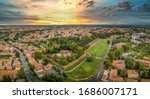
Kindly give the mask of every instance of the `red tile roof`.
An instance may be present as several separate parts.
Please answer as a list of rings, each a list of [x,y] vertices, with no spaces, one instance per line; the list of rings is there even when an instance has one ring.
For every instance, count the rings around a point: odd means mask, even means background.
[[[111,69],[109,77],[110,79],[113,78],[117,77],[118,75],[118,71],[115,69]]]
[[[3,77],[5,75],[15,76],[19,73],[18,72],[17,70],[0,70],[0,77]]]
[[[120,69],[123,68],[121,69],[125,68],[125,60],[113,60],[113,63],[112,63],[115,68],[118,69]]]
[[[141,82],[150,82],[150,79],[140,79]]]
[[[138,80],[132,79],[126,79],[126,82],[138,82]]]

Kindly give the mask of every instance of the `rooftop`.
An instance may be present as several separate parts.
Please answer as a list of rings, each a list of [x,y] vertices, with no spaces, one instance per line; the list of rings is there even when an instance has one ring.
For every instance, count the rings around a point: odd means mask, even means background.
[[[132,79],[128,79],[130,78],[126,79],[126,82],[138,82],[138,80]]]
[[[114,67],[118,69],[119,68],[125,68],[125,60],[113,60],[113,63],[112,63]]]
[[[113,78],[114,78],[118,76],[118,72],[117,69],[111,69],[109,77],[110,79]]]
[[[140,79],[141,82],[150,82],[150,79]]]

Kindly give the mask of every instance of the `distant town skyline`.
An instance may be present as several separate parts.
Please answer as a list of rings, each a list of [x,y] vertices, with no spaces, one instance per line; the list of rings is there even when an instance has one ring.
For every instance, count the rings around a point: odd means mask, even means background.
[[[129,24],[136,25],[150,25],[150,0],[0,0],[0,24],[18,24],[27,25],[25,24],[34,25],[49,25],[54,24],[58,25],[63,24],[111,24],[120,25]]]

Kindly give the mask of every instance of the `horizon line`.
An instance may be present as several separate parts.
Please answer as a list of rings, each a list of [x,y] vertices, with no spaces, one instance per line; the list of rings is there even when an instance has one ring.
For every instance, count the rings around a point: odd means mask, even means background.
[[[54,26],[62,26],[69,25],[67,26],[71,25],[69,26],[76,25],[91,25],[95,26],[93,25],[107,26],[150,26],[150,24],[0,24],[0,26],[51,26],[49,25]]]

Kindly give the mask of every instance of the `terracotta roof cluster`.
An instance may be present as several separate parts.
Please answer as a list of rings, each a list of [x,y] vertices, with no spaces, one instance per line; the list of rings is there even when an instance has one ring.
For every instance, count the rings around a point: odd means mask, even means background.
[[[41,77],[47,72],[47,71],[51,69],[52,65],[50,64],[49,64],[45,66],[44,67],[41,61],[39,61],[37,62],[34,58],[33,56],[34,52],[38,49],[33,46],[27,46],[26,44],[18,43],[13,44],[18,48],[23,50],[23,51],[26,56],[29,63],[34,66],[35,70],[34,70],[40,78]]]
[[[71,55],[71,51],[67,50],[62,50],[61,53],[64,57],[67,57]]]
[[[129,78],[134,79],[138,79],[139,75],[138,71],[136,70],[127,70],[128,79]]]
[[[109,80],[113,82],[123,82],[124,79],[123,78],[118,76],[118,70],[116,69],[111,69],[110,72],[109,76]]]
[[[112,66],[113,64],[114,68],[119,69],[125,69],[126,65],[125,67],[125,60],[113,60]]]
[[[12,47],[7,43],[2,41],[2,43],[0,40],[0,50],[2,50],[2,53],[0,54],[5,55],[12,55],[7,59],[1,58],[0,61],[0,79],[2,79],[4,75],[9,75],[14,78],[18,75],[18,71],[20,70],[21,66],[21,64],[19,60],[16,56],[16,53]]]
[[[143,65],[148,67],[149,69],[150,67],[150,60],[144,59],[137,59],[136,62],[137,60],[140,64],[144,64]]]
[[[52,67],[52,66],[53,65],[49,64],[45,66],[41,66],[35,67],[35,71],[39,77],[41,77],[49,71]]]
[[[4,78],[2,77],[6,75],[6,76],[9,75],[10,75],[10,76],[15,78],[17,76],[18,72],[17,70],[0,70],[0,79]]]
[[[120,47],[124,45],[126,45],[126,43],[120,42],[121,43],[117,43],[112,46],[116,47]]]

